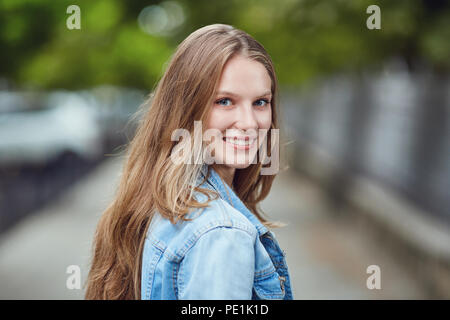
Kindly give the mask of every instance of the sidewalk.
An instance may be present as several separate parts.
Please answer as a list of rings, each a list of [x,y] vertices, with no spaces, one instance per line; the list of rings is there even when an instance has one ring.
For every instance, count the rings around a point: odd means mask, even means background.
[[[113,195],[115,183],[119,180],[120,162],[116,160],[107,160],[92,173],[81,180],[58,199],[38,212],[34,213],[1,236],[0,241],[0,299],[83,299],[84,293],[80,290],[70,290],[66,288],[66,281],[70,274],[66,274],[66,270],[69,265],[78,265],[81,269],[81,283],[85,282],[88,272],[88,265],[90,257],[90,248],[94,231],[99,217]]]
[[[264,211],[275,220],[280,220],[290,225],[274,231],[280,243],[286,252],[286,258],[293,282],[294,299],[426,299],[418,282],[406,272],[402,262],[389,255],[387,248],[381,247],[379,241],[375,241],[368,226],[358,221],[345,220],[339,219],[345,212],[338,216],[330,214],[325,198],[320,188],[297,174],[291,168],[287,171],[280,173],[273,185],[272,191],[262,206]],[[381,273],[381,289],[368,289],[366,285],[367,278],[372,274],[365,273],[369,265],[376,265],[380,267]]]
[[[423,298],[419,284],[405,272],[400,264],[372,241],[363,227],[355,223],[333,220],[327,212],[328,208],[324,204],[321,191],[308,181],[301,178],[291,169],[277,176],[270,195],[264,202],[262,207],[272,220],[277,220],[288,223],[288,227],[273,230],[285,252],[291,276],[295,299],[402,299]],[[110,200],[119,177],[121,166],[120,159],[111,159],[106,161],[91,174],[79,182],[59,199],[15,226],[0,237],[0,299],[82,299],[84,295],[82,290],[70,290],[66,288],[66,268],[70,265],[78,265],[81,269],[81,279],[83,285],[87,276],[91,242],[98,219]],[[367,273],[366,268],[373,263],[381,267],[381,290],[369,290],[366,286]]]

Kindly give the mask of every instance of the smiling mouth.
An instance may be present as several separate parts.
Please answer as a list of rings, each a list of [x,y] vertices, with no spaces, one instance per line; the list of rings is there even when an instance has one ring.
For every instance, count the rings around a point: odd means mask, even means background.
[[[225,142],[239,146],[249,146],[253,144],[256,139],[257,138],[252,138],[248,137],[244,138],[228,137],[223,137],[223,141],[225,141]]]
[[[256,144],[257,139],[256,138],[248,139],[239,139],[227,137],[223,138],[223,139],[227,145],[228,145],[237,150],[243,150],[247,151],[253,148]]]

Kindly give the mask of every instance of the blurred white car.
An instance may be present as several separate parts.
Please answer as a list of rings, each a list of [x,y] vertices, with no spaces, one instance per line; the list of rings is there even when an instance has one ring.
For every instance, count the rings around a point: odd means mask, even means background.
[[[68,93],[56,93],[47,100],[55,105],[45,109],[33,111],[7,112],[0,113],[0,165],[15,163],[25,164],[30,163],[43,163],[65,152],[72,152],[83,158],[96,158],[103,152],[102,143],[102,132],[97,120],[98,111],[87,103],[80,95]]]

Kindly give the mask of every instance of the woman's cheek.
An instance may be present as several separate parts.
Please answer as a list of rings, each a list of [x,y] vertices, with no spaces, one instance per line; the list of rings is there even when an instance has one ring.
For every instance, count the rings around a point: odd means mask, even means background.
[[[262,129],[270,129],[272,121],[272,115],[271,110],[266,111],[268,112],[264,112],[260,115],[259,120],[259,128]]]
[[[219,111],[221,110],[217,110],[213,109],[211,113],[207,128],[214,128],[220,130],[222,133],[227,127],[227,121],[228,123],[227,115],[222,112]]]

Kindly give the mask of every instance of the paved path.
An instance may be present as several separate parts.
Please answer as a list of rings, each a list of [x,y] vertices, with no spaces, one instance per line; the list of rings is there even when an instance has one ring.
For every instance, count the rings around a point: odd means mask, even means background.
[[[402,262],[397,260],[388,254],[389,250],[373,239],[367,225],[360,222],[353,222],[334,218],[330,212],[320,188],[290,170],[280,173],[274,182],[272,190],[262,207],[273,219],[288,223],[286,227],[274,230],[281,246],[285,249],[287,262],[293,281],[294,299],[423,299],[428,298],[422,294],[423,290],[414,278],[407,274],[402,266]],[[366,283],[368,277],[367,268],[370,264],[380,266],[381,276],[381,289],[368,289]]]
[[[296,299],[401,299],[422,298],[421,291],[416,282],[403,272],[401,265],[391,257],[386,254],[386,250],[370,240],[364,227],[330,218],[326,211],[320,190],[311,183],[298,176],[290,170],[280,174],[275,181],[270,195],[261,206],[274,219],[289,223],[288,227],[273,230],[286,253]],[[70,265],[80,265],[82,282],[86,280],[92,238],[99,216],[110,200],[119,177],[121,162],[116,159],[107,160],[91,174],[76,184],[60,198],[22,221],[0,237],[0,299],[83,299],[83,290],[70,290],[66,288],[66,281],[69,276],[65,269]],[[381,271],[381,290],[369,290],[366,286],[366,267],[372,264],[380,265]]]

